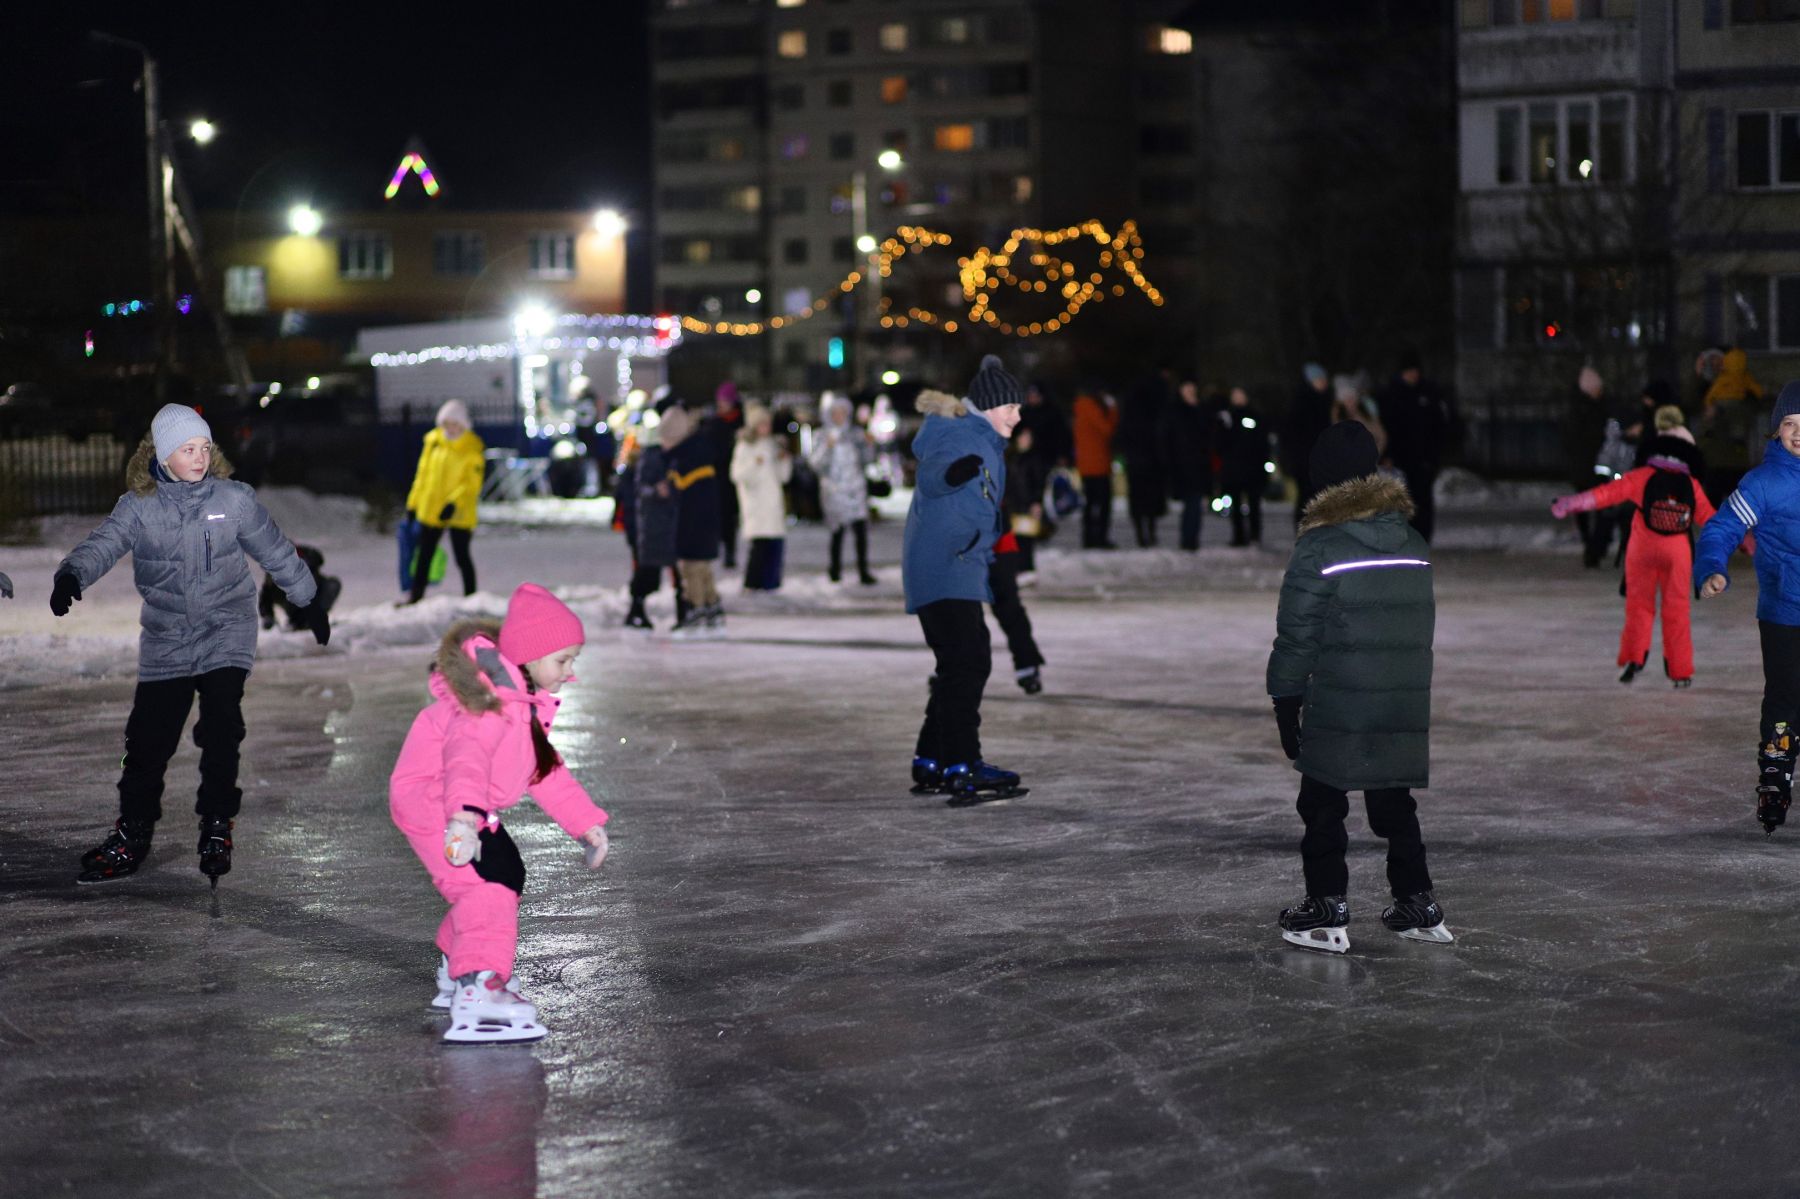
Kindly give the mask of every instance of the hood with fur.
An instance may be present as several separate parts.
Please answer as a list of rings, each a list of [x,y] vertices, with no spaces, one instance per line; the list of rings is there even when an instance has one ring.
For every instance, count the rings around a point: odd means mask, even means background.
[[[1319,492],[1304,508],[1299,534],[1318,528],[1337,525],[1396,512],[1409,521],[1414,512],[1414,505],[1403,481],[1379,475],[1371,475],[1347,481]]]
[[[469,642],[481,637],[491,643],[495,660],[504,675],[506,663],[499,658],[497,648],[501,622],[492,618],[467,618],[456,621],[442,637],[434,663],[434,683],[440,679],[449,696],[466,711],[475,714],[501,711],[503,706],[497,687],[502,685],[518,687],[511,678],[496,679],[492,677],[493,662],[486,667],[475,657],[481,647],[470,648]]]
[[[154,439],[146,433],[126,466],[125,481],[129,491],[144,498],[156,494],[156,481],[151,470],[155,455]],[[231,478],[233,468],[215,443],[212,447],[209,470],[209,477],[221,479]]]
[[[915,400],[916,410],[923,416],[937,416],[949,418],[963,417],[968,411],[962,399],[942,392],[928,389],[920,392]]]

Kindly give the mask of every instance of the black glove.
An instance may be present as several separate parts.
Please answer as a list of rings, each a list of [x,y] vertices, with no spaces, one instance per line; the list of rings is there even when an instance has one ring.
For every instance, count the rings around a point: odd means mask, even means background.
[[[408,508],[405,512],[406,521],[410,524],[416,524],[418,519],[415,510]]]
[[[0,598],[5,598],[9,599],[13,598],[14,593],[12,583],[9,577],[3,573],[0,573]]]
[[[82,588],[77,577],[72,572],[64,571],[55,575],[50,605],[51,609],[56,616],[61,617],[69,612],[72,601],[80,601],[82,597]]]
[[[980,470],[981,460],[978,455],[971,454],[955,461],[946,469],[945,476],[946,483],[952,487],[959,487],[973,479]]]
[[[456,510],[456,505],[453,503],[446,503],[439,514],[439,521],[448,521],[452,516]]]
[[[1283,750],[1288,760],[1296,760],[1300,749],[1300,720],[1304,697],[1297,695],[1271,697],[1278,725]]]
[[[300,626],[311,631],[317,643],[322,646],[328,645],[330,638],[330,622],[327,610],[317,597],[313,602],[300,610],[296,615]]]

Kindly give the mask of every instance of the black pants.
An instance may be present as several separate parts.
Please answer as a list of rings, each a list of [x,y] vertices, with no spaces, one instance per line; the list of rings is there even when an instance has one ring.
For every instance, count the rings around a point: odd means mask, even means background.
[[[1401,468],[1415,510],[1410,523],[1428,543],[1432,539],[1435,523],[1434,483],[1438,472],[1436,468],[1413,467]]]
[[[415,602],[423,598],[429,579],[429,564],[436,551],[445,530],[441,527],[422,525],[420,529],[413,582],[410,598]],[[462,577],[465,596],[474,594],[476,587],[476,574],[470,550],[472,530],[456,528],[449,529],[452,552]]]
[[[749,542],[742,584],[744,590],[778,590],[781,584],[785,544],[785,538],[752,538]]]
[[[935,655],[936,670],[915,751],[916,756],[933,759],[946,766],[972,763],[980,759],[979,725],[981,697],[991,669],[991,645],[980,601],[947,598],[920,607],[918,615],[927,643]]]
[[[1800,627],[1759,621],[1759,628],[1765,685],[1761,708],[1759,745],[1770,740],[1774,726],[1782,721],[1788,723],[1791,729],[1800,730]]]
[[[1082,475],[1083,501],[1083,533],[1082,544],[1084,548],[1095,548],[1109,544],[1113,494],[1111,474],[1094,476]]]
[[[1231,503],[1229,510],[1232,533],[1231,545],[1240,546],[1254,543],[1260,545],[1262,533],[1262,492],[1260,486],[1254,485],[1230,491]]]
[[[628,590],[634,603],[640,603],[660,588],[660,576],[663,566],[635,564]],[[675,566],[671,565],[666,568],[669,572],[678,602],[683,599],[683,590],[679,571]]]
[[[1296,806],[1305,826],[1301,847],[1306,891],[1309,896],[1342,896],[1348,890],[1348,874],[1345,860],[1348,844],[1345,822],[1348,812],[1348,793],[1304,774]],[[1408,788],[1365,790],[1364,795],[1371,832],[1388,841],[1387,875],[1391,891],[1399,899],[1432,888],[1414,800]]]
[[[232,818],[239,812],[242,794],[237,785],[240,744],[246,733],[240,704],[249,671],[239,668],[221,668],[198,676],[138,683],[126,729],[123,768],[118,785],[121,818],[136,822],[152,822],[161,819],[165,769],[176,750],[196,693],[199,697],[199,718],[193,735],[201,749],[200,782],[195,810],[199,815]]]
[[[1016,672],[1044,665],[1045,661],[1034,639],[1029,617],[1020,599],[1017,576],[1023,564],[1018,561],[1020,555],[1008,553],[996,556],[989,573],[990,586],[993,593],[992,610],[1006,637]]]
[[[740,510],[734,487],[727,486],[721,490],[721,544],[724,568],[734,569],[737,564],[737,544],[740,525]]]
[[[859,579],[869,577],[868,552],[868,525],[866,520],[855,520],[848,525],[853,537]],[[842,550],[846,526],[840,525],[831,531],[829,543],[829,558],[828,577],[835,582],[840,579],[842,570]]]
[[[1201,492],[1191,492],[1181,495],[1180,536],[1180,547],[1184,550],[1194,551],[1200,549],[1203,515],[1207,505],[1207,496]]]

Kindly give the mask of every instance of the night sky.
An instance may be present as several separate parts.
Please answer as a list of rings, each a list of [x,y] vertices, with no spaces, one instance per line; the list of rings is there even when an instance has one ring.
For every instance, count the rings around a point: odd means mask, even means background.
[[[146,44],[159,62],[163,115],[179,134],[200,114],[219,125],[219,138],[206,148],[180,138],[181,167],[201,209],[217,211],[265,207],[280,211],[299,199],[338,210],[380,207],[382,189],[411,137],[421,139],[444,192],[435,204],[448,208],[546,208],[616,206],[642,216],[649,201],[648,0],[607,0],[552,10],[482,6],[473,21],[451,6],[420,6],[408,17],[389,5],[192,7],[193,17],[167,15],[175,6],[106,7],[92,18],[27,18],[0,65],[0,210],[61,213],[142,208],[144,182],[141,102],[133,89],[139,60],[130,50],[89,42],[86,31],[96,28]]]

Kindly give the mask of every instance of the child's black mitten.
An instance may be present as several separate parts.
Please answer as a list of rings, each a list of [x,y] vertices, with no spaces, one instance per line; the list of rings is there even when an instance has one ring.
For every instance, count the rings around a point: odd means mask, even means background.
[[[82,588],[77,577],[72,572],[64,571],[55,575],[50,603],[51,611],[60,618],[69,612],[72,601],[80,601],[82,597]]]
[[[318,597],[296,614],[299,625],[311,631],[317,643],[322,646],[328,645],[330,638],[330,623],[327,609]]]
[[[945,476],[946,483],[952,487],[959,487],[973,479],[980,470],[981,462],[979,455],[969,454],[955,461],[946,469]]]
[[[1297,695],[1271,697],[1284,753],[1289,760],[1296,760],[1300,748],[1300,720],[1304,697]]]

